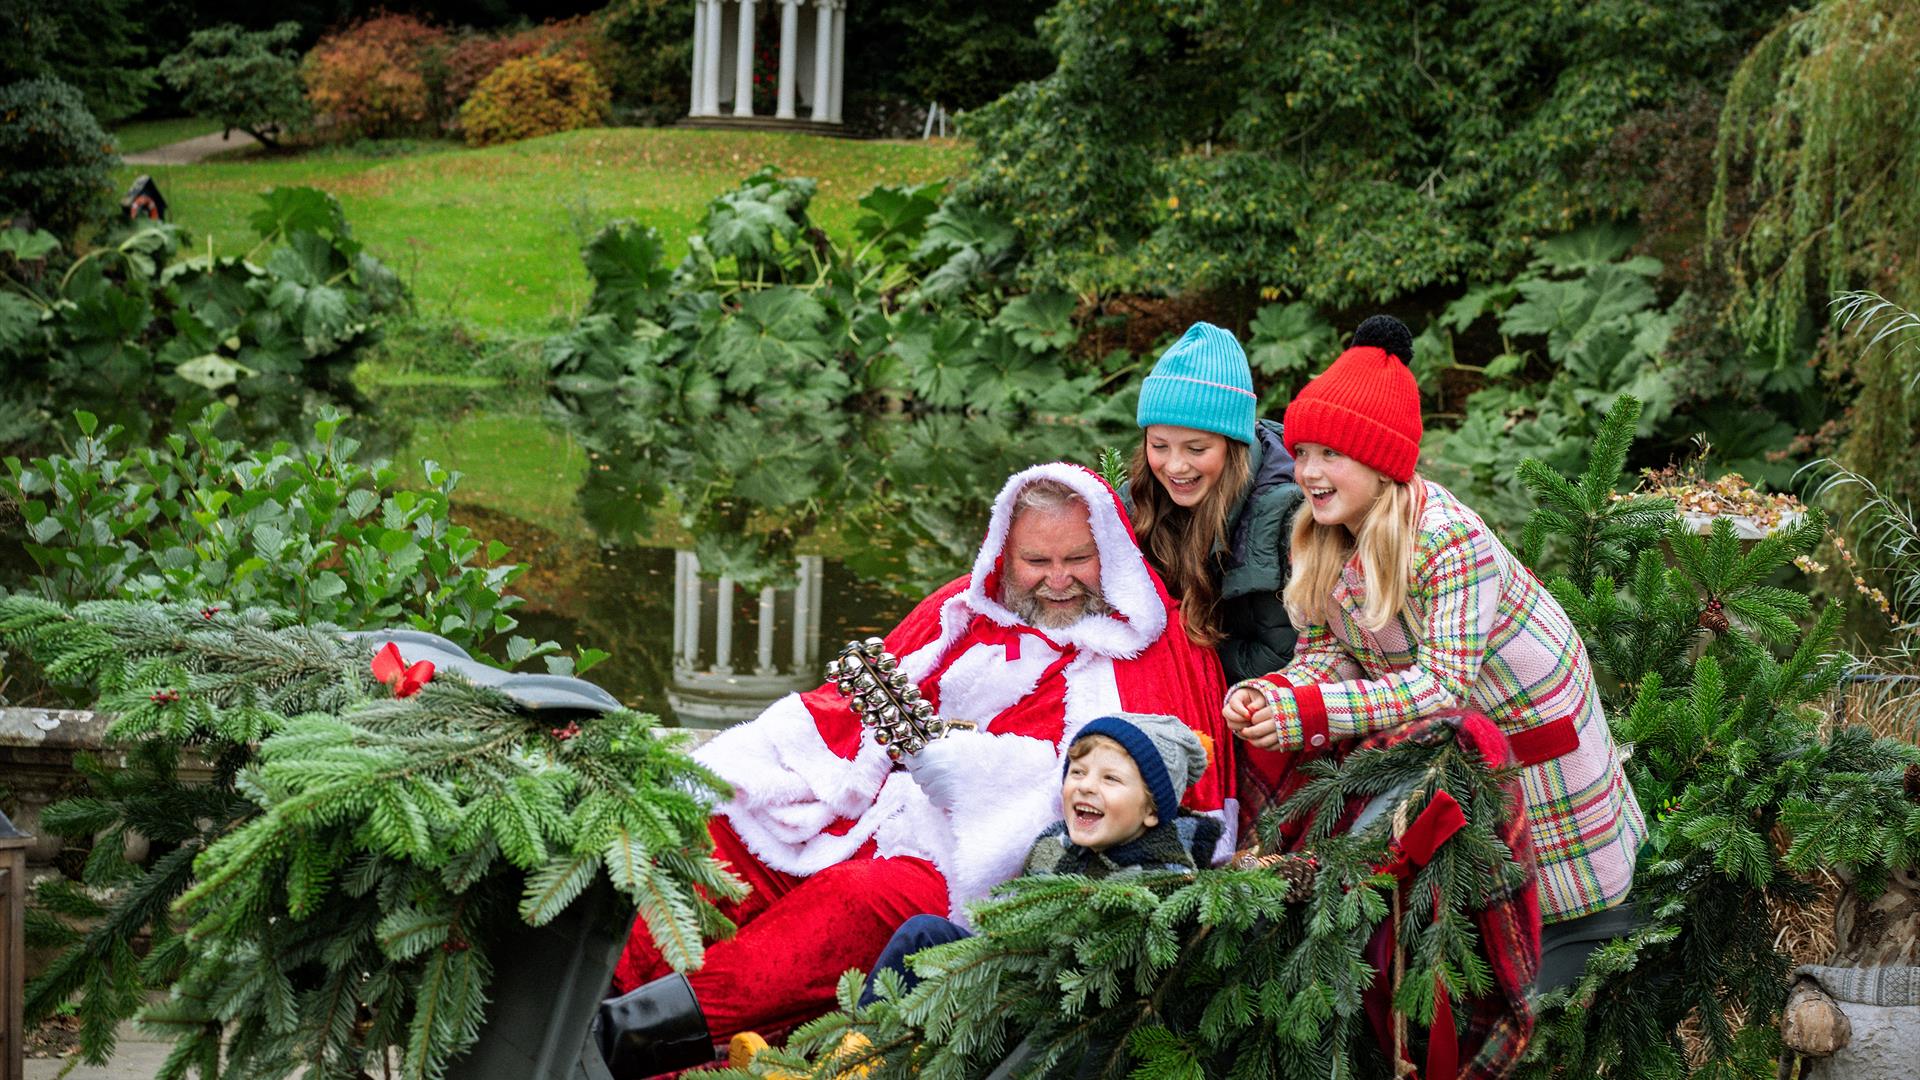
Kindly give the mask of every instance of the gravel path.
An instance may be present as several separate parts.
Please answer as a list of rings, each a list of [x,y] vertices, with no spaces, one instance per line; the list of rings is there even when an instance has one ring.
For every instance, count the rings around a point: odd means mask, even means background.
[[[130,165],[194,164],[217,153],[259,144],[253,136],[239,131],[233,131],[228,135],[214,133],[154,148],[140,153],[123,155],[123,161]]]

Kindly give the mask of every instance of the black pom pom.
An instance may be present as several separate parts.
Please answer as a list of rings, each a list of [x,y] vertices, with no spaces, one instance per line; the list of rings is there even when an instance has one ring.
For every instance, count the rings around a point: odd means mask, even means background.
[[[1413,356],[1413,339],[1409,328],[1397,318],[1385,315],[1374,315],[1363,321],[1353,335],[1351,347],[1371,346],[1380,348],[1410,366]]]

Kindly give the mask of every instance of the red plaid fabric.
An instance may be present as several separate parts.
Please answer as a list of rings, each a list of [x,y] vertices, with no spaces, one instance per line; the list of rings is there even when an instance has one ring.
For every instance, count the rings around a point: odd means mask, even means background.
[[[1334,593],[1331,621],[1303,627],[1291,665],[1266,679],[1247,681],[1274,700],[1281,754],[1250,751],[1241,771],[1256,794],[1270,789],[1292,764],[1291,752],[1315,750],[1310,738],[1323,731],[1332,744],[1363,738],[1447,709],[1469,709],[1485,715],[1509,738],[1554,743],[1567,725],[1573,728],[1570,750],[1520,770],[1538,863],[1543,911],[1554,922],[1608,908],[1625,897],[1646,826],[1619,762],[1584,646],[1564,610],[1475,514],[1441,486],[1423,481],[1425,498],[1415,545],[1407,610],[1376,632],[1359,624],[1368,591],[1357,561],[1347,567]],[[1290,689],[1313,686],[1317,696]]]
[[[1511,1074],[1530,1040],[1535,1022],[1528,996],[1538,970],[1541,948],[1541,916],[1534,854],[1523,795],[1516,774],[1510,774],[1504,787],[1510,811],[1498,826],[1499,835],[1527,873],[1515,886],[1493,885],[1474,914],[1482,950],[1496,979],[1493,992],[1460,1002],[1466,1020],[1451,1054],[1429,1052],[1426,1063],[1456,1061],[1452,1076],[1427,1075],[1426,1080],[1501,1080]],[[1343,753],[1366,747],[1384,748],[1408,739],[1431,740],[1444,729],[1494,767],[1512,763],[1506,738],[1486,716],[1466,710],[1448,710],[1344,746]],[[1382,975],[1366,1000],[1369,1018],[1384,1054],[1391,1055],[1392,1031],[1389,1009],[1392,927],[1384,924],[1369,944],[1368,959]],[[1345,816],[1350,819],[1366,805],[1366,797],[1350,800]]]

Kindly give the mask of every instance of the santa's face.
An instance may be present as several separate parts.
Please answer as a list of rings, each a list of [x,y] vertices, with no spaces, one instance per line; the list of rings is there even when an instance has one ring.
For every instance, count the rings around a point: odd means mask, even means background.
[[[1109,611],[1101,592],[1101,564],[1086,505],[1074,501],[1055,510],[1030,509],[1018,515],[1009,529],[1003,566],[1002,604],[1028,624],[1042,629],[1071,626],[1087,614]]]
[[[1151,807],[1152,799],[1134,759],[1115,744],[1103,741],[1086,749],[1068,764],[1062,790],[1062,812],[1071,841],[1098,852],[1137,838],[1159,822]]]

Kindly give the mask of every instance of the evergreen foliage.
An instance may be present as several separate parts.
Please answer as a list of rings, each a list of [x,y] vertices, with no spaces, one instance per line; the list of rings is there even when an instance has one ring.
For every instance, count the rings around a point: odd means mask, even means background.
[[[1575,5],[1451,0],[1360,12],[1340,0],[1194,0],[1174,4],[1119,0],[1066,0],[1040,19],[1041,36],[1056,58],[1055,70],[962,119],[981,151],[960,194],[1011,219],[1031,246],[1033,275],[1076,287],[1266,286],[1329,308],[1378,301],[1517,267],[1535,241],[1589,218],[1613,216],[1619,199],[1586,165],[1636,111],[1660,107],[1720,78],[1719,72],[1786,6],[1776,2],[1603,0]]]
[[[264,31],[250,32],[233,23],[194,32],[184,48],[163,60],[158,71],[181,96],[182,107],[194,115],[216,120],[229,130],[240,129],[273,148],[284,133],[302,128],[310,117],[299,75],[299,60],[292,47],[302,34],[300,24],[288,21]]]
[[[1835,645],[1842,610],[1832,605],[1815,616],[1805,594],[1772,584],[1795,555],[1811,550],[1825,530],[1818,512],[1755,543],[1740,542],[1724,519],[1702,537],[1671,516],[1654,528],[1666,509],[1644,498],[1615,501],[1619,464],[1635,422],[1637,403],[1624,398],[1605,419],[1593,463],[1576,485],[1529,461],[1522,475],[1543,504],[1527,531],[1529,553],[1550,539],[1569,548],[1572,571],[1552,577],[1548,586],[1572,616],[1594,662],[1617,739],[1633,748],[1626,770],[1651,826],[1630,897],[1649,925],[1597,955],[1582,983],[1543,1002],[1543,1033],[1530,1053],[1532,1076],[1768,1075],[1772,1072],[1788,960],[1776,950],[1766,899],[1804,900],[1811,892],[1797,876],[1822,868],[1842,868],[1872,892],[1892,869],[1920,863],[1920,808],[1902,797],[1901,774],[1920,757],[1915,747],[1832,722],[1832,701],[1849,662]],[[1690,1020],[1703,1038],[1698,1058],[1688,1060],[1677,1030]]]
[[[27,79],[54,79],[76,90],[83,100],[83,110],[102,123],[112,124],[139,113],[153,84],[146,44],[143,5],[137,0],[0,0],[0,84]]]
[[[1286,856],[1286,871],[1229,869],[1093,881],[1075,876],[1018,878],[973,910],[978,936],[918,953],[911,963],[925,981],[908,993],[889,974],[881,1000],[864,1009],[854,1006],[860,981],[851,973],[841,985],[842,1010],[796,1031],[786,1051],[763,1054],[742,1077],[798,1069],[829,1076],[862,1064],[879,1076],[953,1078],[985,1075],[1024,1037],[1032,1053],[1016,1075],[1315,1078],[1372,1075],[1384,1066],[1364,1016],[1362,995],[1376,978],[1362,951],[1389,911],[1394,878],[1377,870],[1388,861],[1392,829],[1444,791],[1459,802],[1468,823],[1411,879],[1396,941],[1406,958],[1393,1005],[1421,1028],[1434,1020],[1436,976],[1456,1000],[1494,990],[1470,912],[1523,871],[1496,832],[1507,811],[1501,775],[1447,733],[1310,764],[1308,782],[1265,823],[1305,823],[1309,856]],[[1391,809],[1359,833],[1332,832],[1349,800],[1390,791]],[[870,1044],[860,1051],[840,1049],[846,1032],[861,1032]]]
[[[18,596],[0,599],[0,635],[57,681],[91,689],[129,763],[119,774],[94,766],[95,792],[48,808],[47,827],[79,838],[99,834],[81,884],[118,889],[111,902],[71,885],[45,889],[34,939],[65,948],[28,992],[27,1015],[42,1017],[77,995],[84,1055],[97,1063],[112,1053],[115,1024],[138,1011],[142,1024],[177,1041],[161,1076],[283,1076],[303,1064],[311,1075],[352,1075],[397,1051],[406,1077],[434,1077],[478,1035],[496,946],[517,926],[545,924],[601,878],[633,902],[676,967],[697,966],[704,938],[727,930],[725,920],[701,897],[739,897],[743,888],[710,856],[706,818],[725,786],[654,731],[652,718],[622,711],[570,728],[552,728],[499,694],[443,672],[413,697],[395,698],[369,674],[366,651],[322,626],[285,625],[263,615],[109,600],[70,607]],[[157,856],[145,867],[126,862],[118,838],[129,829],[151,838]],[[191,758],[212,765],[212,783],[183,783],[178,770]],[[153,948],[138,959],[131,942],[149,932]],[[167,990],[164,1001],[141,1008],[151,990]]]
[[[57,79],[45,76],[0,85],[0,217],[25,214],[33,224],[67,240],[104,216],[112,169],[119,162],[112,143],[76,91]]]

